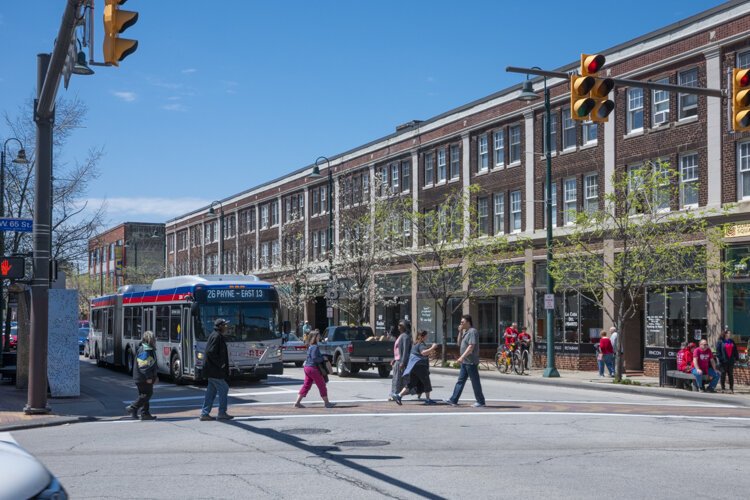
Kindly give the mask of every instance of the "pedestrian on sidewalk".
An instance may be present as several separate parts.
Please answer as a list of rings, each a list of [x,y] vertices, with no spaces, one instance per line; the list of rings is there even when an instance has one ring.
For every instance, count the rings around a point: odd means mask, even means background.
[[[404,386],[403,377],[404,371],[408,363],[410,354],[412,349],[411,324],[407,329],[407,323],[403,320],[398,322],[398,327],[399,334],[394,343],[394,359],[391,364],[393,368],[392,375],[392,387],[388,399],[395,400],[395,396],[399,394]]]
[[[602,330],[600,334],[599,350],[599,354],[597,357],[599,372],[599,377],[604,377],[604,366],[606,365],[610,377],[614,377],[614,350],[611,342],[607,335],[607,330]]]
[[[314,383],[317,387],[326,408],[331,408],[336,405],[330,402],[328,398],[326,383],[326,379],[322,372],[328,373],[326,360],[320,351],[318,344],[320,337],[320,331],[316,329],[311,331],[308,337],[308,342],[307,357],[303,365],[304,375],[304,381],[294,405],[295,408],[304,408],[301,402],[304,397],[306,397]]]
[[[424,403],[428,405],[432,405],[436,402],[429,397],[432,390],[429,369],[429,355],[436,350],[438,346],[434,342],[429,348],[426,343],[428,332],[424,330],[417,334],[416,342],[412,348],[409,357],[408,363],[403,375],[403,389],[398,393],[396,393],[394,399],[398,405],[402,404],[401,398],[408,393],[425,393],[426,398]]]
[[[485,399],[482,391],[478,368],[480,359],[479,355],[478,332],[473,326],[472,318],[468,314],[462,316],[459,328],[461,333],[460,355],[457,361],[461,365],[458,378],[452,396],[444,402],[452,406],[457,406],[467,378],[470,378],[476,401],[473,406],[476,407],[485,407]]]
[[[727,376],[729,379],[730,394],[733,393],[734,379],[733,369],[735,364],[739,358],[737,347],[731,335],[731,331],[726,327],[722,335],[717,344],[716,349],[716,353],[721,371],[721,387],[722,391],[726,391],[725,383]]]
[[[694,343],[681,342],[681,349],[676,353],[677,367],[678,371],[685,373],[691,373],[693,365],[692,358],[692,353],[695,348],[696,347]]]
[[[609,330],[609,338],[613,348],[614,353],[618,353],[618,340],[619,334],[614,326],[612,326]]]
[[[155,337],[152,331],[146,331],[143,335],[137,351],[133,368],[133,376],[138,392],[138,398],[130,405],[126,409],[127,413],[134,419],[138,419],[139,410],[141,410],[140,419],[145,421],[157,419],[149,411],[149,402],[153,394],[153,387],[157,378],[157,362],[155,352]]]
[[[205,350],[206,358],[203,373],[207,380],[207,387],[203,406],[200,418],[201,422],[215,420],[210,414],[215,399],[218,394],[219,401],[218,420],[228,420],[235,418],[227,413],[229,368],[228,351],[225,337],[228,331],[228,321],[222,318],[214,320],[214,329],[207,339]]]
[[[709,347],[706,339],[701,339],[698,346],[693,353],[693,368],[692,373],[696,380],[697,385],[700,391],[705,392],[715,392],[715,388],[719,381],[719,375],[717,371],[716,358]],[[708,390],[703,388],[703,375],[708,375],[710,379]]]

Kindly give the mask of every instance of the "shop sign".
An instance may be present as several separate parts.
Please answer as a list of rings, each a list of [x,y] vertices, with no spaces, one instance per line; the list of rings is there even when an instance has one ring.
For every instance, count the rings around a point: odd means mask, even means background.
[[[651,359],[660,358],[664,357],[665,350],[663,348],[653,347],[646,347],[644,357],[647,358]]]
[[[727,226],[725,232],[725,236],[729,238],[733,237],[737,237],[750,236],[750,223],[742,223],[738,224],[734,224]]]

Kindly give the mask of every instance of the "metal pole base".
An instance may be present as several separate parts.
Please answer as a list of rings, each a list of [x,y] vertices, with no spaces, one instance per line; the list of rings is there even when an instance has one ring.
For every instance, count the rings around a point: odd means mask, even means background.
[[[543,373],[543,377],[546,378],[559,378],[560,376],[559,372],[558,371],[555,367],[546,367]]]
[[[41,415],[50,414],[52,410],[48,407],[42,408],[32,408],[28,405],[26,405],[23,410],[26,415]]]

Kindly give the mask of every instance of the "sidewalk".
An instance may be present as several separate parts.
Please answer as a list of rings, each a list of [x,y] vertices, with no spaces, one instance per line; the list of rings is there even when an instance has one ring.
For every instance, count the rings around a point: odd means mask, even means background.
[[[45,415],[27,415],[22,411],[27,402],[27,391],[18,389],[4,380],[0,385],[0,432],[40,427],[53,426],[94,420],[98,412],[96,402],[84,396],[73,398],[64,398],[48,399],[48,405],[51,412]]]

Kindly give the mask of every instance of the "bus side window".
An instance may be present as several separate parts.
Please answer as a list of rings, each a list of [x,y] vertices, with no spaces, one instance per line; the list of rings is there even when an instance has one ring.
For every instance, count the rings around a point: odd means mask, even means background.
[[[169,334],[170,306],[156,306],[156,320],[155,330],[156,341],[169,342]]]
[[[173,305],[170,309],[171,310],[170,323],[170,342],[180,342],[182,329],[181,324],[181,307],[177,305]]]

